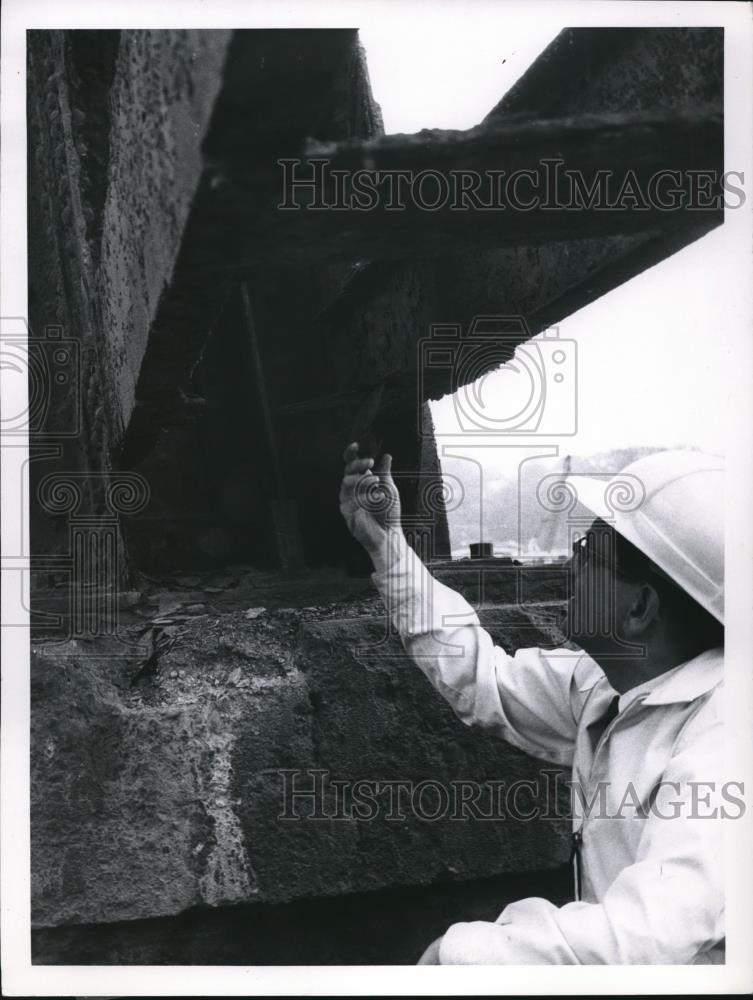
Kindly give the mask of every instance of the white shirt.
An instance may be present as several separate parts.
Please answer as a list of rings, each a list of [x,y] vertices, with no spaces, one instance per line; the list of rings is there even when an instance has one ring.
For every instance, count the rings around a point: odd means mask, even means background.
[[[620,695],[617,715],[593,747],[588,726],[604,714],[615,693],[598,664],[585,653],[568,650],[519,649],[513,656],[494,644],[465,598],[433,578],[402,537],[398,557],[389,567],[379,562],[372,577],[409,654],[464,723],[483,726],[532,756],[573,768],[573,830],[581,833],[582,898],[560,907],[538,897],[509,904],[494,922],[455,923],[445,934],[439,952],[441,964],[703,964],[724,962],[724,924],[723,819],[742,815],[741,784],[724,780],[721,706],[723,649],[712,650]]]

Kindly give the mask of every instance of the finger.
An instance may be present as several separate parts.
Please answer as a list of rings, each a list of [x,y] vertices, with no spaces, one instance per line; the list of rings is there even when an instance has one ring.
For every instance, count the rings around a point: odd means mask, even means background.
[[[370,458],[365,458],[361,459],[355,459],[346,465],[344,472],[345,475],[362,474],[371,468],[374,464],[374,460]]]
[[[342,480],[344,482],[355,484],[364,479],[377,478],[369,468],[363,471],[347,472],[343,475]]]
[[[343,453],[343,460],[346,464],[350,462],[358,456],[359,448],[358,442],[351,442],[345,449]]]
[[[392,481],[391,471],[392,467],[392,456],[388,453],[383,453],[380,457],[376,465],[374,470],[380,480],[385,484]]]
[[[357,489],[361,483],[365,480],[377,479],[371,471],[368,470],[364,472],[357,472],[344,475],[341,481],[340,494],[341,499],[354,497]]]

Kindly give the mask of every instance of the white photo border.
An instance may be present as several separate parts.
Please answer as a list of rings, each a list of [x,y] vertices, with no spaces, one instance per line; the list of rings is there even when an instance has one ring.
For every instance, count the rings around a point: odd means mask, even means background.
[[[523,0],[407,0],[398,4],[386,0],[257,2],[253,0],[175,0],[167,5],[140,0],[5,0],[2,10],[2,171],[0,181],[0,316],[27,316],[26,169],[26,30],[30,28],[122,28],[361,27],[378,20],[414,17],[445,17],[548,20],[557,29],[578,26],[722,26],[725,30],[725,166],[744,173],[745,206],[728,214],[725,223],[736,261],[728,282],[740,331],[739,350],[729,361],[729,402],[726,517],[727,617],[727,691],[730,760],[746,784],[748,807],[741,821],[729,825],[727,851],[727,961],[725,966],[533,967],[293,966],[289,967],[193,966],[38,966],[31,965],[29,791],[29,632],[17,627],[2,629],[2,834],[0,858],[2,883],[2,965],[4,993],[9,996],[118,995],[325,995],[686,994],[743,993],[753,991],[753,813],[749,792],[753,784],[753,517],[753,472],[751,430],[753,423],[753,274],[751,260],[753,228],[753,132],[753,23],[750,4],[731,2],[666,2]],[[2,551],[28,551],[28,515],[12,475],[28,449],[23,440],[2,441]],[[2,588],[2,621],[20,620],[13,593]],[[19,413],[25,404],[15,383],[1,404],[6,412]]]

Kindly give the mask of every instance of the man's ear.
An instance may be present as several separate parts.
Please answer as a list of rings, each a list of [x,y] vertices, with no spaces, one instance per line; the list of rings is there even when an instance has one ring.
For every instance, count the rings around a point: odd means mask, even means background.
[[[623,625],[625,638],[638,638],[644,634],[659,615],[661,602],[658,594],[654,587],[647,583],[643,583],[635,586],[633,590],[633,597],[624,618]]]

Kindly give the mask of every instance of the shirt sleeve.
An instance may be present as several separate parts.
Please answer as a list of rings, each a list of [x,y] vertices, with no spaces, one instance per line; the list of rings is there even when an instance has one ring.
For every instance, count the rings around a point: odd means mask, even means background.
[[[440,945],[440,964],[693,964],[716,961],[724,936],[724,821],[737,816],[734,797],[721,778],[722,737],[719,719],[701,728],[693,726],[677,749],[651,802],[645,804],[647,815],[635,862],[622,870],[599,903],[572,902],[558,908],[543,898],[527,898],[506,907],[495,922],[458,923],[450,927]]]
[[[599,668],[589,658],[565,649],[547,651],[537,648],[522,649],[510,655],[495,644],[469,603],[459,594],[435,579],[400,534],[390,559],[378,559],[372,576],[407,653],[465,724],[475,724],[491,730],[516,747],[536,757],[562,765],[572,765],[580,705],[578,690],[587,672],[595,670],[601,676]]]

